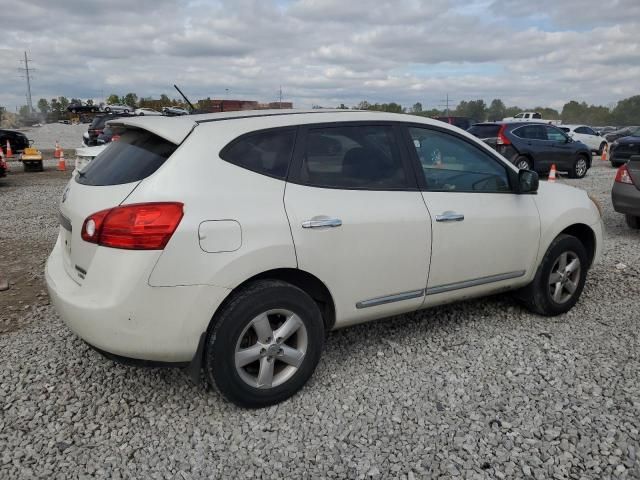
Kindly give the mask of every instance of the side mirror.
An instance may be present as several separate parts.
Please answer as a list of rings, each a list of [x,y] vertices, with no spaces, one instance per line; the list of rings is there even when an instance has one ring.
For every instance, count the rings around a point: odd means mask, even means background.
[[[519,170],[518,175],[518,189],[517,193],[522,194],[528,194],[537,192],[539,184],[539,178],[538,174],[534,171],[530,170]]]

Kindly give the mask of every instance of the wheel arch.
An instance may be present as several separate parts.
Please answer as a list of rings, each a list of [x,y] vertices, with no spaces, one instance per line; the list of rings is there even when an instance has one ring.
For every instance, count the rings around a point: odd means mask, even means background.
[[[214,323],[217,315],[234,296],[234,293],[238,291],[254,281],[267,279],[280,280],[291,284],[299,288],[309,295],[316,303],[321,311],[326,332],[331,330],[335,324],[336,317],[334,300],[327,286],[318,278],[314,275],[303,270],[292,268],[278,268],[269,270],[256,274],[240,283],[229,293],[225,299],[218,307],[212,317],[209,327]]]
[[[576,223],[565,228],[560,234],[567,234],[576,237],[584,246],[588,254],[589,265],[586,267],[589,268],[593,262],[596,251],[596,235],[592,228],[585,224],[581,223]]]

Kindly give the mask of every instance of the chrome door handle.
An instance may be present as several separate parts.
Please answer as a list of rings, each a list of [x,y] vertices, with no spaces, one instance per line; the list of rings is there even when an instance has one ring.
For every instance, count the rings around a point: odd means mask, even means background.
[[[333,228],[342,226],[342,220],[338,218],[318,218],[314,219],[308,220],[302,222],[302,228],[316,228],[333,227]]]
[[[436,215],[435,218],[437,222],[445,222],[462,221],[464,220],[464,216],[463,214],[451,211],[446,211],[439,215]]]

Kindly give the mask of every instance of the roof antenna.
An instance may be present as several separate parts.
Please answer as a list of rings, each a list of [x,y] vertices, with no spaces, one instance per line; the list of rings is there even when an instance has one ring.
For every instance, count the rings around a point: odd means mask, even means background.
[[[189,100],[180,89],[177,85],[173,84],[174,88],[176,89],[186,102],[189,106],[191,108],[192,112],[196,110],[192,103]]]

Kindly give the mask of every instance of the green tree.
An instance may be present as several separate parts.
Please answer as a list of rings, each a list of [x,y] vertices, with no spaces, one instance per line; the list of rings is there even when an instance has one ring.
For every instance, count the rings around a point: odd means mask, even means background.
[[[560,119],[560,113],[556,110],[552,108],[539,106],[534,108],[533,107],[532,111],[540,113],[542,117],[542,119],[549,120],[556,120]]]
[[[37,107],[42,114],[46,115],[50,112],[51,108],[48,101],[44,98],[40,98],[37,103]]]
[[[169,97],[165,94],[161,94],[160,98],[160,102],[162,107],[170,106],[172,103]]]
[[[106,100],[107,105],[108,104],[119,104],[121,101],[119,96],[115,94],[110,94]]]
[[[70,104],[82,104],[82,103],[81,99],[76,98],[72,98],[70,101]]]
[[[89,99],[86,101],[86,105],[91,106],[95,105],[94,104],[94,100],[93,99]]]
[[[65,112],[70,103],[68,99],[66,97],[62,96],[58,97],[58,99],[60,106],[60,110]]]
[[[476,100],[466,101],[461,101],[455,111],[455,115],[458,116],[468,117],[477,121],[485,121],[487,113],[487,108],[485,102],[481,99]]]
[[[572,100],[564,105],[562,111],[561,115],[561,119],[563,123],[579,123],[584,121],[584,119],[587,115],[588,109],[588,105],[584,102],[580,103],[576,101]]]
[[[505,117],[513,117],[519,113],[523,112],[523,109],[517,106],[511,106],[506,108],[503,119]]]
[[[125,95],[124,100],[124,104],[129,106],[133,108],[135,108],[138,102],[138,98],[136,94],[130,92]]]
[[[501,99],[493,99],[487,111],[487,117],[489,121],[499,121],[506,117],[506,107]]]
[[[418,114],[422,112],[423,108],[421,103],[420,102],[416,102],[412,107],[411,109],[411,113]]]
[[[614,122],[619,125],[638,125],[640,122],[640,95],[636,95],[619,101],[613,111],[611,115]]]

